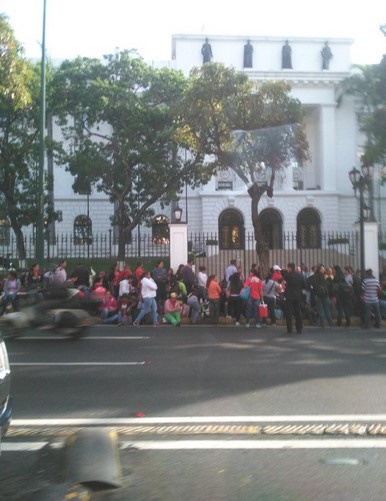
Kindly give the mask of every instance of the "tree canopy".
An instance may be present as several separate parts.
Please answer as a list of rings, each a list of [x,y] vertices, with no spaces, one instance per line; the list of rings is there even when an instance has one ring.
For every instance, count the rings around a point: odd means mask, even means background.
[[[0,15],[0,183],[0,209],[4,214],[1,220],[9,222],[15,234],[20,258],[26,259],[22,228],[36,222],[37,206],[36,189],[38,162],[38,147],[39,141],[38,134],[39,68],[23,58],[23,53],[5,16]]]
[[[123,260],[125,240],[138,223],[150,218],[153,214],[152,205],[159,201],[166,204],[173,200],[186,184],[196,186],[208,180],[210,176],[202,167],[202,153],[191,150],[189,155],[182,154],[177,135],[179,107],[187,82],[181,73],[166,68],[156,69],[148,65],[132,50],[105,56],[104,61],[84,58],[64,62],[55,74],[52,90],[52,110],[62,128],[65,143],[55,146],[56,158],[74,177],[74,190],[81,193],[93,187],[97,190],[106,194],[115,206],[113,222],[119,228],[119,258]]]
[[[291,96],[289,86],[282,82],[267,82],[257,85],[244,74],[214,62],[193,69],[188,79],[181,72],[147,65],[135,51],[123,51],[105,56],[103,60],[83,58],[63,62],[52,74],[47,87],[48,110],[62,130],[62,140],[48,144],[57,164],[64,166],[74,176],[73,188],[76,193],[88,194],[94,189],[105,194],[114,206],[114,215],[111,222],[118,227],[118,258],[125,259],[125,242],[138,223],[152,220],[154,203],[168,204],[176,199],[186,185],[194,187],[204,184],[219,170],[231,168],[246,185],[251,199],[252,219],[259,254],[265,248],[259,225],[258,206],[262,194],[272,196],[275,178],[278,172],[284,173],[287,166],[295,159],[301,164],[308,157],[308,147],[304,132],[303,111],[300,102]],[[39,68],[23,59],[21,50],[5,18],[0,16],[1,29],[0,54],[2,61],[0,79],[1,154],[0,169],[3,193],[12,227],[22,239],[21,227],[34,221],[36,214],[36,190],[30,188],[36,181],[38,153]]]
[[[300,102],[290,95],[291,87],[284,82],[265,82],[259,85],[249,80],[246,75],[217,63],[209,63],[192,71],[182,108],[184,110],[182,119],[187,143],[198,152],[205,154],[209,165],[216,169],[232,169],[245,184],[251,199],[252,222],[255,230],[256,248],[262,267],[268,266],[267,245],[262,235],[258,213],[258,204],[264,192],[272,198],[275,178],[279,172],[284,175],[286,167],[295,160],[301,165],[309,156],[304,124],[304,113]]]
[[[355,96],[357,105],[359,112],[358,116],[360,128],[365,137],[361,162],[368,165],[373,165],[377,163],[385,164],[386,157],[386,57],[384,57],[380,64],[368,65],[357,65],[353,67],[353,74],[345,81],[343,86],[345,93]]]

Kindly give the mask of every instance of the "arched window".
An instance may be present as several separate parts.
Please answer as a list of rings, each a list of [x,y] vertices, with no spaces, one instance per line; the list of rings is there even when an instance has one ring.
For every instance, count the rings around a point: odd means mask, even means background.
[[[260,220],[263,237],[265,241],[268,245],[269,249],[283,249],[282,230],[282,219],[280,214],[276,210],[272,209],[264,209],[259,216]]]
[[[92,245],[92,223],[90,218],[86,215],[78,215],[74,221],[74,245]]]
[[[304,209],[298,214],[297,221],[297,244],[298,248],[321,248],[321,224],[320,217],[317,211],[313,209]]]
[[[219,246],[221,250],[235,250],[244,249],[244,222],[241,214],[237,211],[233,209],[227,209],[219,216]]]
[[[169,226],[169,222],[170,224],[169,218],[163,215],[158,215],[153,219],[152,230],[152,235],[153,243],[158,244],[169,244],[170,237]]]

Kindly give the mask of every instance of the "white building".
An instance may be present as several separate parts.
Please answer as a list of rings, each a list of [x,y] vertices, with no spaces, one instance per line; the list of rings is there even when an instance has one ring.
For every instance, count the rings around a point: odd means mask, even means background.
[[[273,80],[284,80],[292,86],[292,95],[301,101],[306,111],[306,132],[312,159],[301,168],[295,165],[286,170],[286,176],[276,182],[273,198],[263,197],[259,206],[263,226],[272,246],[279,241],[283,232],[302,230],[307,241],[312,241],[315,228],[321,231],[352,231],[358,218],[358,207],[348,175],[353,166],[360,167],[359,162],[362,138],[359,133],[354,99],[342,95],[340,83],[349,76],[351,67],[350,52],[353,39],[327,39],[333,55],[327,70],[322,68],[322,50],[327,40],[320,38],[292,38],[288,41],[292,51],[292,69],[282,69],[282,48],[287,38],[246,36],[208,36],[213,55],[213,61],[223,63],[248,74],[250,78],[260,81]],[[200,189],[186,191],[180,203],[188,223],[188,232],[199,232],[203,230],[221,234],[224,227],[237,227],[243,231],[252,231],[250,212],[250,199],[245,185],[230,171],[221,173]],[[77,215],[89,215],[92,223],[93,232],[106,232],[110,227],[111,204],[101,195],[94,192],[88,197],[72,194],[72,180],[64,169],[54,167],[54,187],[55,209],[63,212],[63,221],[56,225],[57,232],[72,233]],[[191,68],[204,64],[201,49],[206,37],[202,35],[173,35],[172,40],[172,60],[163,64],[189,74]],[[382,206],[384,195],[379,180],[375,178],[374,201],[374,214],[381,227],[386,226],[386,221],[382,221]],[[243,60],[244,46],[249,40],[253,48],[252,67],[244,68]],[[171,220],[171,206],[163,210],[156,208],[156,214],[161,214]],[[54,137],[59,131],[54,128]]]

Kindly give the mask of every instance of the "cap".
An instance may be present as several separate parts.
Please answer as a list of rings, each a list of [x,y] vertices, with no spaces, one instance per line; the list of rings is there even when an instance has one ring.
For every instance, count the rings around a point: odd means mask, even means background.
[[[273,268],[273,270],[277,271],[281,271],[281,269],[278,265],[274,265]]]

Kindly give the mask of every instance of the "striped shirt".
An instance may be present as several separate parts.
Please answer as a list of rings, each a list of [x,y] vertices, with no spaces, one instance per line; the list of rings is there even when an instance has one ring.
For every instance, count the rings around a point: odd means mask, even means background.
[[[380,288],[380,284],[378,280],[374,277],[370,277],[372,278],[365,278],[362,283],[363,287],[363,294],[364,302],[367,303],[376,303],[379,301],[378,294]]]

